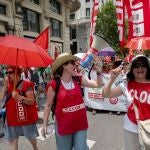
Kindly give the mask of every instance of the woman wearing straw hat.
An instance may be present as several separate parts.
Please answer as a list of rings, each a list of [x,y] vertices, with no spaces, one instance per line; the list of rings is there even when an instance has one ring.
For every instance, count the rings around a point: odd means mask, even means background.
[[[57,104],[55,109],[55,113],[56,123],[55,127],[56,133],[55,131],[57,150],[72,150],[74,147],[74,150],[87,150],[87,143],[86,145],[87,133],[88,123],[87,121],[86,110],[82,96],[81,87],[82,86],[90,87],[95,88],[101,87],[103,83],[101,77],[100,72],[97,73],[97,81],[95,81],[83,78],[84,77],[79,77],[80,83],[77,83],[73,76],[77,76],[77,66],[75,62],[80,59],[77,57],[67,53],[63,53],[58,56],[52,66],[52,71],[54,78],[48,85],[47,92],[47,98],[44,113],[44,119],[43,132],[44,137],[47,132],[47,124],[50,113],[51,108],[53,103],[56,90],[56,81],[55,79],[56,77],[60,79],[60,84],[59,91],[57,95]]]

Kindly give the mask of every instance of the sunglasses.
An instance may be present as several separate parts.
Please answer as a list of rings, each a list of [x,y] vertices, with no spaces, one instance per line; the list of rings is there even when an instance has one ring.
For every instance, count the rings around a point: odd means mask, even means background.
[[[66,62],[65,65],[72,64],[72,65],[76,65],[75,61],[68,61],[70,62]]]
[[[122,64],[123,66],[128,65],[128,63],[124,63]]]
[[[142,63],[138,63],[134,65],[133,68],[141,68],[139,67],[143,68],[146,68],[148,66],[146,64]]]
[[[10,71],[6,72],[6,74],[13,74],[15,72],[13,71]]]

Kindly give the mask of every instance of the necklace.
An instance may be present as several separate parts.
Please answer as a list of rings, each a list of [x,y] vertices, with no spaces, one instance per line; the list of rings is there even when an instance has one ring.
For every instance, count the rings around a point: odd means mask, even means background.
[[[64,82],[61,78],[61,81],[63,85],[65,88],[66,89],[73,89],[74,88],[74,84],[72,80],[68,82]]]

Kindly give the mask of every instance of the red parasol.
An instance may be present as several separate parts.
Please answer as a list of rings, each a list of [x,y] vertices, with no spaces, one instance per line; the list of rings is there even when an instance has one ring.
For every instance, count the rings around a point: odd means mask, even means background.
[[[129,41],[126,45],[125,48],[128,48],[132,50],[149,50],[150,48],[150,37],[136,37],[138,38],[134,38]]]
[[[51,64],[52,63],[52,59],[51,58],[45,50],[36,44],[29,40],[25,38],[14,36],[6,36],[0,38],[0,64],[4,64],[16,66],[29,67],[45,67]],[[16,69],[15,71],[15,80],[14,88],[15,90],[16,78]]]
[[[16,66],[29,67],[45,67],[51,64],[52,63],[52,59],[45,50],[36,44],[34,43],[30,40],[25,38],[14,36],[6,36],[0,38],[0,64],[4,64]]]

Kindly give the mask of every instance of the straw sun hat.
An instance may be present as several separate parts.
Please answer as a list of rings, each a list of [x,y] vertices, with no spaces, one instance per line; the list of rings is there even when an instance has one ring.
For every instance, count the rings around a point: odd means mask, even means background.
[[[79,58],[75,56],[68,53],[63,53],[59,55],[58,56],[52,65],[51,69],[53,74],[54,73],[55,73],[59,67],[61,67],[64,63],[74,60],[75,61],[79,60]]]

